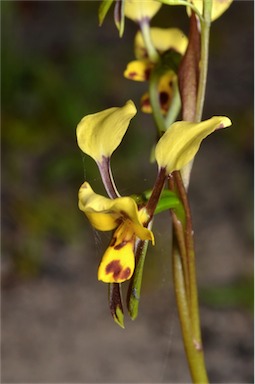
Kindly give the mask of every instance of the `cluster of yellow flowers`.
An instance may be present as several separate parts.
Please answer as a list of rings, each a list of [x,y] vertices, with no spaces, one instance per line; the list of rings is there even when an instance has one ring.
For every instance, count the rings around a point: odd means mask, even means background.
[[[135,269],[135,248],[137,240],[151,241],[154,246],[154,237],[152,232],[148,227],[153,217],[157,204],[157,200],[152,209],[150,199],[142,202],[136,202],[132,196],[120,196],[113,180],[110,164],[111,156],[123,139],[132,118],[136,115],[137,111],[133,101],[129,100],[123,107],[113,107],[84,117],[77,126],[77,141],[82,152],[92,157],[97,163],[108,197],[102,196],[94,192],[89,183],[85,181],[79,189],[79,207],[85,214],[94,228],[100,231],[114,231],[109,246],[105,252],[98,269],[98,279],[106,283],[121,283],[131,278]],[[136,34],[134,43],[135,59],[128,64],[124,72],[126,78],[137,81],[149,81],[153,71],[159,67],[163,57],[170,52],[176,52],[180,60],[185,54],[189,43],[188,39],[182,31],[176,28],[149,28],[149,21],[159,10],[163,3],[176,5],[186,3],[188,15],[195,9],[202,18],[202,5],[203,1],[199,0],[124,0],[116,2],[115,6],[121,15],[115,22],[122,34],[124,29],[123,24],[123,18],[127,17],[138,23],[140,29]],[[156,144],[154,156],[158,167],[158,178],[161,174],[163,190],[165,179],[175,171],[179,171],[193,159],[197,152],[203,139],[216,130],[230,126],[231,122],[229,118],[222,116],[215,116],[207,120],[200,122],[176,121],[168,125]],[[163,117],[167,115],[171,107],[173,95],[173,85],[178,79],[177,71],[170,66],[160,72],[157,88],[160,110]],[[215,20],[228,8],[232,0],[213,0],[211,20]],[[152,113],[151,96],[149,92],[141,98],[141,110],[147,113]],[[102,22],[113,0],[104,0],[101,5],[100,12]],[[156,197],[159,201],[161,190]]]
[[[86,181],[79,190],[79,207],[86,215],[95,229],[102,231],[109,231],[115,229],[111,243],[104,255],[98,271],[98,279],[107,282],[122,282],[131,278],[134,268],[134,248],[136,237],[145,240],[150,240],[154,243],[153,233],[144,226],[150,218],[146,213],[146,206],[140,209],[131,197],[117,197],[113,199],[104,197],[95,193]],[[112,108],[87,116],[82,119],[77,128],[77,136],[78,144],[82,151],[93,158],[96,162],[101,172],[105,172],[105,163],[109,164],[109,160],[112,154],[119,145],[128,127],[130,120],[136,113],[136,107],[130,99],[123,107]],[[226,117],[217,116],[200,123],[193,123],[181,121],[173,123],[160,139],[155,148],[155,157],[159,170],[164,169],[166,176],[176,170],[180,170],[185,165],[195,156],[203,139],[217,129],[231,125],[230,120]]]

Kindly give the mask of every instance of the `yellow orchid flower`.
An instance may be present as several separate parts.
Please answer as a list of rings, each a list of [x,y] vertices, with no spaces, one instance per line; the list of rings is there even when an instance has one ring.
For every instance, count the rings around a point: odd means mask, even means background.
[[[188,40],[181,30],[174,28],[163,29],[159,28],[151,28],[150,31],[153,44],[157,52],[161,54],[169,50],[173,50],[183,55],[185,52],[188,44]],[[141,32],[139,31],[135,37],[135,55],[137,60],[132,61],[128,64],[124,73],[124,77],[137,81],[144,81],[149,80],[150,74],[156,64],[152,62],[149,59]],[[172,98],[173,90],[171,84],[175,75],[173,71],[169,71],[162,75],[158,85],[159,99],[162,113],[166,114],[170,106]],[[141,108],[144,113],[151,113],[152,111],[149,94],[145,93],[141,99]]]
[[[165,168],[167,175],[182,168],[194,158],[198,150],[203,139],[217,129],[228,127],[232,124],[230,119],[224,116],[214,116],[212,118],[199,123],[194,123],[183,121],[176,122],[170,126],[158,142],[155,149],[155,157],[158,164],[159,168]]]
[[[143,240],[151,240],[154,245],[154,237],[152,232],[142,225],[148,221],[149,217],[144,208],[139,210],[134,200],[130,197],[121,197],[114,199],[110,199],[100,195],[96,194],[88,183],[84,182],[79,191],[79,209],[84,212],[87,217],[94,228],[101,231],[115,230],[109,246],[104,254],[98,270],[98,279],[107,283],[120,283],[129,279],[132,277],[135,265],[135,261],[134,250],[136,238]]]
[[[93,158],[98,164],[102,162],[103,158],[110,158],[112,154],[119,145],[126,132],[131,119],[133,118],[137,111],[133,102],[130,100],[122,107],[113,107],[97,113],[88,115],[83,118],[78,125],[76,132],[78,145],[82,151]]]
[[[212,0],[212,6],[211,21],[213,21],[220,17],[229,7],[233,1],[234,0]],[[188,0],[193,3],[200,13],[202,14],[203,8],[203,1],[201,0]],[[187,6],[187,11],[190,16],[191,13],[189,6],[188,8]]]
[[[147,20],[152,18],[158,11],[162,5],[161,3],[155,0],[125,0],[125,7],[124,12],[126,17],[136,22],[140,22],[147,19]]]
[[[182,31],[176,28],[160,29],[162,28],[151,28],[150,30],[152,42],[156,50],[160,53],[166,52],[171,49],[183,55],[185,52],[188,44],[188,40]],[[139,81],[143,81],[148,80],[151,71],[155,65],[155,63],[152,63],[149,59],[141,32],[139,30],[135,37],[135,56],[137,60],[130,62],[124,72],[124,77],[133,80]]]

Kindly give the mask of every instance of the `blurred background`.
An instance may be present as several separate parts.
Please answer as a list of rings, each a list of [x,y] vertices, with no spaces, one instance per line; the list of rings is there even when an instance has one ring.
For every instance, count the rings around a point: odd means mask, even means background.
[[[172,285],[170,248],[171,240],[169,214],[156,218],[154,226],[156,246],[147,254],[139,316],[134,323],[125,316],[125,331],[112,322],[107,303],[107,286],[97,281],[97,267],[110,235],[94,231],[77,207],[77,192],[85,177],[98,193],[105,193],[95,164],[90,158],[82,155],[76,143],[75,128],[83,116],[113,106],[121,106],[130,98],[138,105],[146,85],[126,80],[122,75],[128,61],[133,60],[133,39],[137,29],[135,24],[127,19],[124,36],[121,40],[114,25],[111,10],[102,27],[98,27],[98,1],[6,1],[1,3],[2,47],[2,353],[2,383],[9,383],[118,383],[160,383],[189,383],[190,379],[183,349]],[[203,339],[209,378],[214,383],[253,382],[253,42],[253,1],[234,1],[228,11],[212,25],[208,85],[204,113],[204,119],[216,115],[228,115],[233,123],[232,127],[210,136],[202,145],[193,168],[190,195],[194,226]],[[154,133],[151,117],[140,113],[133,119],[121,146],[111,159],[114,176],[121,194],[130,194],[150,188],[156,175],[156,165],[147,163],[154,141]],[[153,20],[152,25],[164,27],[178,27],[188,34],[188,21],[184,7],[163,7]]]

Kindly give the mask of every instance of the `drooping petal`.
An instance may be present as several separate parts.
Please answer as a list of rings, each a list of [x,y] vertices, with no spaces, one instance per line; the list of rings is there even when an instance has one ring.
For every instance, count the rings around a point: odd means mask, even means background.
[[[222,116],[215,116],[208,120],[206,120],[200,123],[194,123],[182,121],[176,122],[170,126],[158,142],[155,149],[155,157],[159,167],[162,168],[166,168],[167,173],[171,173],[176,170],[180,170],[184,166],[191,160],[193,159],[196,154],[203,139],[217,129],[227,127],[232,124],[229,118]]]
[[[151,19],[158,11],[162,5],[161,3],[155,0],[125,0],[125,16],[130,19],[136,22],[143,21],[141,20],[147,19]]]
[[[152,27],[150,30],[152,43],[158,52],[161,53],[166,51],[172,49],[183,55],[185,52],[188,44],[188,40],[184,33],[180,30],[176,28],[171,28],[165,29]],[[142,35],[140,31],[135,35],[135,57],[138,59],[147,58],[147,53]]]
[[[108,283],[116,282],[120,283],[124,281],[129,279],[132,275],[134,270],[135,260],[134,253],[135,235],[133,229],[132,222],[128,220],[119,225],[119,226],[115,231],[112,240],[103,257],[98,270],[98,279]]]
[[[115,282],[120,283],[127,280],[131,278],[133,274],[135,264],[135,260],[133,248],[134,244],[131,242],[129,242],[119,249],[113,246],[109,246],[104,254],[101,262],[98,269],[98,279],[106,283],[113,283]]]
[[[212,0],[212,6],[211,21],[213,21],[220,17],[229,7],[233,1],[234,0]],[[203,8],[203,1],[199,0],[188,0],[193,3],[200,13],[202,14]],[[187,7],[187,11],[190,16],[190,7]]]
[[[153,67],[153,65],[150,61],[145,59],[146,60],[136,60],[129,62],[125,71],[124,72],[124,77],[125,77],[132,80],[139,81],[145,81],[149,79],[149,75]]]
[[[93,158],[98,163],[102,162],[102,157],[110,157],[121,142],[123,137],[126,132],[131,119],[133,118],[137,111],[133,102],[130,100],[122,107],[113,107],[97,113],[85,116],[80,122],[77,127],[77,139],[78,145],[82,151]]]

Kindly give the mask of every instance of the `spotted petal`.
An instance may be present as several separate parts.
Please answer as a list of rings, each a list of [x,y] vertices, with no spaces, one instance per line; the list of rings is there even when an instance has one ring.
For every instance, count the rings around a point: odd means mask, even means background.
[[[145,81],[149,79],[149,75],[153,67],[153,65],[150,61],[146,59],[142,60],[136,60],[129,62],[125,71],[124,72],[124,77],[125,77],[132,80],[139,81]]]
[[[109,246],[104,254],[101,262],[98,269],[98,279],[106,283],[120,283],[129,279],[132,277],[134,270],[135,262],[135,258],[133,249],[134,243],[129,241],[128,243],[119,249],[117,244],[117,246]]]

